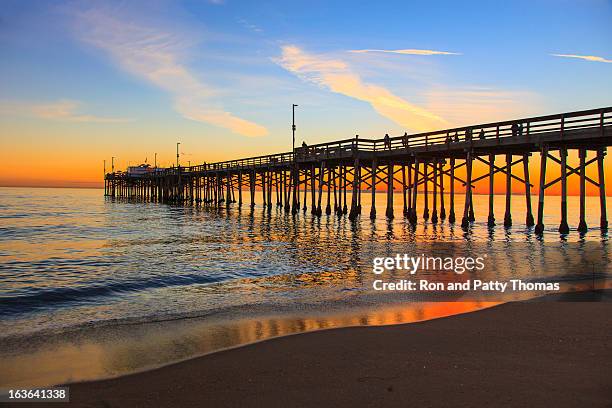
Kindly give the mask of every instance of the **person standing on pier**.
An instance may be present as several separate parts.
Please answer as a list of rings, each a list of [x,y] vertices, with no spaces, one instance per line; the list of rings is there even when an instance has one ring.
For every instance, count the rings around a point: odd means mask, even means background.
[[[471,141],[472,139],[472,130],[471,128],[467,128],[465,131],[465,140],[467,141]]]
[[[517,136],[519,131],[519,127],[517,123],[516,122],[512,124],[511,128],[512,132],[512,136]]]
[[[384,140],[385,148],[391,150],[391,143],[390,138],[388,134],[385,134]]]

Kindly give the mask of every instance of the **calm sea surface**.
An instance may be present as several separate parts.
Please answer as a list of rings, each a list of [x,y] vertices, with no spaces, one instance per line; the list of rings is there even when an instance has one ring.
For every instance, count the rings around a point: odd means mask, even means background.
[[[0,343],[0,357],[9,369],[0,375],[0,385],[34,381],[18,368],[26,362],[26,351],[40,360],[44,352],[67,353],[64,357],[81,361],[83,366],[56,376],[39,373],[39,384],[120,374],[222,348],[278,335],[321,328],[365,324],[382,324],[421,320],[485,307],[507,299],[442,298],[431,295],[383,294],[372,290],[372,258],[400,253],[425,254],[487,254],[486,278],[504,279],[519,278],[529,281],[562,281],[571,289],[610,277],[607,237],[599,231],[599,198],[587,197],[589,232],[581,237],[575,230],[578,220],[576,196],[569,199],[571,233],[567,236],[558,235],[560,197],[547,197],[545,237],[539,239],[524,225],[525,205],[523,196],[513,196],[513,228],[486,228],[487,197],[475,196],[476,223],[468,232],[444,222],[437,225],[420,221],[415,229],[403,219],[400,194],[396,195],[395,219],[389,223],[384,217],[384,194],[378,194],[378,219],[373,222],[366,216],[355,222],[334,215],[318,218],[302,213],[294,217],[274,207],[270,214],[258,205],[252,212],[249,207],[226,209],[123,201],[103,197],[102,190],[0,188]],[[128,364],[115,361],[118,337],[126,342],[121,350],[137,350],[144,355]],[[503,221],[504,199],[496,196],[496,216],[500,225]],[[156,345],[144,351],[134,344],[156,337]],[[463,201],[460,194],[455,201],[459,220]],[[23,338],[40,339],[24,349]],[[369,194],[363,192],[363,204],[369,203]],[[388,278],[406,278],[393,272]],[[367,204],[361,214],[370,214]]]

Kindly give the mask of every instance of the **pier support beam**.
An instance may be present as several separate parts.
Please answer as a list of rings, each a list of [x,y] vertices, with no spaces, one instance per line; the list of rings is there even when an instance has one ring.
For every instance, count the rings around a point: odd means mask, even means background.
[[[250,207],[253,208],[255,207],[255,196],[256,178],[256,174],[254,170],[253,170],[250,175],[249,179],[250,183]]]
[[[444,183],[444,167],[445,161],[441,160],[439,164],[439,174],[440,196],[440,219],[445,221],[446,217],[445,203],[445,199],[444,192],[445,194]]]
[[[394,218],[393,203],[393,193],[394,187],[393,189],[394,175],[394,165],[390,162],[387,167],[388,176],[387,185],[387,199],[386,216],[389,220]]]
[[[601,216],[600,221],[600,227],[602,232],[608,231],[608,225],[606,205],[606,197],[604,175],[604,157],[606,153],[604,148],[599,148],[597,151],[598,175],[598,180],[599,188]]]
[[[331,197],[331,183],[332,179],[331,172],[332,171],[331,166],[327,166],[327,172],[326,170],[327,176],[327,184],[326,182],[327,188],[327,195],[326,208],[325,212],[327,216],[331,214],[331,205],[330,201]]]
[[[423,219],[428,221],[429,217],[428,194],[428,170],[429,164],[426,160],[424,163],[424,206]]]
[[[292,170],[293,178],[292,176],[293,184],[293,197],[291,211],[294,215],[298,213],[300,205],[299,200],[300,175],[299,172],[299,166],[296,162]]]
[[[494,207],[494,176],[495,172],[494,169],[495,155],[490,153],[489,158],[489,204],[488,202],[489,207],[489,211],[488,215],[487,224],[490,228],[491,227],[495,226]]]
[[[431,220],[434,224],[438,222],[437,199],[437,194],[438,188],[437,190],[438,174],[438,164],[435,160],[432,164],[433,168],[433,207]]]
[[[535,229],[535,233],[541,235],[544,231],[543,217],[544,205],[545,191],[546,185],[545,180],[546,168],[548,153],[548,146],[544,145],[541,149],[540,176],[539,189],[538,208],[537,223]]]
[[[569,234],[569,228],[567,220],[567,147],[561,147],[559,151],[560,154],[561,168],[561,220],[559,228],[559,232],[562,234]]]
[[[371,175],[371,202],[370,219],[373,219],[372,220],[376,218],[376,210],[375,197],[376,193],[377,171],[377,161],[378,160],[374,159],[372,164]]]
[[[471,196],[472,176],[472,152],[468,150],[466,157],[466,167],[467,171],[466,184],[465,199],[463,216],[461,225],[464,229],[468,228],[469,224],[469,214],[470,206],[472,195]]]
[[[587,233],[588,229],[586,222],[585,215],[586,209],[585,204],[586,188],[585,184],[586,180],[586,170],[585,166],[586,156],[586,149],[579,149],[580,169],[580,189],[579,204],[580,218],[579,220],[578,231],[582,233]]]
[[[316,178],[316,168],[314,164],[311,167],[311,214],[315,215],[317,214],[316,195],[316,188],[315,184]]]
[[[242,172],[241,170],[238,174],[238,206],[241,207],[242,205]]]
[[[411,213],[409,219],[412,225],[417,225],[417,204],[419,171],[419,162],[418,158],[415,158],[414,167],[414,178],[412,192],[412,202]]]
[[[304,170],[304,187],[303,206],[303,212],[306,213],[307,209],[307,201],[308,183],[308,179],[309,181],[308,175],[308,171],[309,171],[306,167]]]
[[[455,158],[451,158],[450,161],[450,200],[449,223],[455,223],[456,219],[455,210],[454,200],[455,184],[455,178],[454,174],[455,168]]]
[[[504,223],[504,227],[512,227],[511,206],[511,202],[512,190],[511,192],[512,184],[512,154],[506,154],[506,195],[505,208]]]
[[[407,191],[406,184],[406,167],[405,165],[401,165],[402,181],[402,187],[403,207],[403,215],[407,217],[407,194],[406,189]]]
[[[529,169],[529,159],[530,153],[525,153],[523,156],[524,173],[525,187],[526,209],[526,225],[528,228],[534,226],[534,219],[532,210],[531,195],[531,189]]]
[[[352,193],[351,198],[351,208],[349,214],[349,220],[356,220],[358,213],[358,194],[359,194],[358,190],[360,187],[359,172],[358,170],[360,165],[359,162],[359,157],[355,158],[353,173]]]
[[[323,186],[323,179],[325,167],[325,161],[321,162],[321,163],[318,176],[319,176],[318,189],[319,190],[318,195],[318,202],[316,212],[317,217],[322,215],[322,210],[321,206],[322,202]]]
[[[408,163],[408,167],[407,186],[407,207],[406,216],[409,218],[411,214],[412,210],[412,167],[413,167],[411,163]]]

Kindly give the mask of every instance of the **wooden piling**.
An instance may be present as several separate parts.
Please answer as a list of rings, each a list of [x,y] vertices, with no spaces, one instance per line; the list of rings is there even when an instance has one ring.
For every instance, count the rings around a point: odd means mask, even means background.
[[[465,199],[463,216],[461,225],[465,230],[469,225],[469,213],[471,197],[472,173],[472,152],[468,151],[466,155],[466,171],[467,173],[466,182]]]
[[[534,224],[534,219],[532,211],[531,194],[531,189],[529,167],[529,159],[530,153],[524,153],[523,157],[524,175],[525,185],[526,211],[526,226],[531,228]]]
[[[437,223],[438,221],[437,202],[437,194],[438,190],[437,186],[438,178],[438,165],[436,161],[433,161],[432,165],[433,169],[433,189],[432,196],[433,206],[431,219],[432,223]]]
[[[359,180],[359,174],[358,170],[360,166],[359,157],[357,157],[354,162],[353,171],[353,178],[351,198],[351,207],[349,215],[349,220],[355,220],[358,215],[358,194],[359,194],[358,190],[360,185]]]
[[[535,229],[535,233],[540,235],[544,233],[543,214],[544,209],[545,187],[545,182],[546,166],[548,155],[548,146],[544,145],[541,149],[540,173],[539,177],[540,177],[539,189],[538,208],[537,223]]]
[[[559,232],[562,234],[569,234],[569,228],[567,220],[567,147],[561,147],[559,151],[560,155],[561,167],[561,220],[559,228]]]
[[[315,183],[316,179],[315,167],[314,163],[311,167],[311,214],[315,215],[317,214],[316,197],[316,187]]]
[[[512,154],[506,154],[506,195],[505,208],[504,223],[504,227],[512,227],[511,206],[511,197],[512,193],[511,189],[512,175]]]
[[[419,161],[417,157],[415,157],[414,168],[414,177],[412,195],[412,202],[411,215],[409,218],[411,224],[416,225],[417,221],[417,198],[419,174]]]
[[[328,164],[326,174],[327,172],[327,179],[326,183],[327,191],[326,205],[326,209],[325,211],[326,215],[330,215],[331,213],[331,173],[332,169],[330,165],[329,166]]]
[[[402,180],[402,187],[403,207],[403,215],[407,217],[407,194],[406,189],[407,191],[406,184],[406,167],[403,163],[401,166]]]
[[[607,213],[606,204],[606,197],[604,175],[604,157],[606,153],[606,148],[601,147],[597,151],[598,175],[599,192],[600,200],[600,209],[601,213],[600,222],[600,228],[602,232],[607,231],[608,227]]]
[[[428,221],[429,217],[428,193],[428,181],[429,183],[428,176],[428,171],[429,163],[428,161],[424,161],[423,179],[424,189],[424,206],[423,219]]]
[[[317,217],[322,215],[322,210],[321,206],[322,202],[323,186],[323,181],[325,165],[325,161],[322,161],[320,167],[319,172],[318,191],[319,189],[318,196],[318,201],[316,213]]]
[[[586,222],[585,216],[586,208],[585,204],[586,188],[585,184],[586,178],[586,170],[585,166],[586,156],[586,149],[582,148],[583,149],[579,149],[580,169],[579,202],[579,224],[577,230],[582,233],[586,233],[588,229]]]
[[[487,221],[487,226],[491,227],[495,226],[494,207],[494,176],[495,172],[494,170],[495,154],[489,154],[489,203],[488,201],[489,207],[489,211]]]
[[[307,209],[307,201],[308,183],[308,179],[309,181],[308,174],[309,170],[308,168],[304,168],[304,186],[303,205],[303,212],[306,213]]]
[[[445,220],[446,218],[445,200],[444,175],[444,166],[445,162],[446,161],[442,160],[439,163],[439,175],[440,197],[440,220]]]
[[[376,193],[377,171],[377,161],[375,158],[372,163],[371,176],[371,202],[370,219],[373,219],[372,220],[376,218],[376,208],[375,197]]]
[[[455,178],[454,174],[455,170],[455,158],[450,158],[450,194],[449,203],[450,207],[449,214],[449,223],[455,223],[456,219],[455,212],[454,198],[455,188]]]
[[[347,203],[347,189],[348,185],[347,168],[345,164],[342,168],[342,183],[343,189],[342,187],[343,195],[343,207],[342,212],[343,214],[347,214],[348,210]]]
[[[389,220],[394,218],[393,202],[394,178],[394,163],[389,163],[387,167],[388,176],[387,183],[387,199],[386,216]]]

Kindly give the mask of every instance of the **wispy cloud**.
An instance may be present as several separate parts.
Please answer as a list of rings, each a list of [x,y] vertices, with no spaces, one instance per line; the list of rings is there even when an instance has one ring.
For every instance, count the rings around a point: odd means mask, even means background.
[[[439,85],[427,90],[424,94],[427,108],[442,115],[454,126],[460,126],[472,124],[491,122],[530,115],[538,111],[540,101],[538,95],[532,92],[524,90],[509,90],[475,86],[452,87]]]
[[[393,54],[416,55],[426,56],[433,55],[461,55],[461,53],[442,51],[431,50],[421,49],[405,49],[393,50],[371,49],[363,49],[361,50],[351,50],[348,52],[355,53],[389,53]]]
[[[132,19],[120,19],[119,14],[102,9],[91,9],[77,13],[78,21],[77,28],[80,38],[87,43],[107,52],[120,67],[136,76],[144,79],[173,95],[175,110],[186,118],[196,121],[205,122],[219,127],[228,129],[238,134],[251,137],[262,136],[268,133],[265,127],[237,116],[227,111],[214,98],[218,91],[200,80],[181,62],[184,51],[185,38],[171,32],[167,32],[136,22]]]
[[[123,118],[119,118],[103,117],[89,114],[79,113],[79,110],[82,104],[80,102],[71,100],[60,100],[55,102],[45,103],[2,102],[0,102],[0,114],[7,115],[23,116],[34,117],[42,119],[69,122],[85,122],[114,123],[127,122],[131,119]]]
[[[323,56],[307,53],[295,45],[282,46],[282,56],[274,60],[281,66],[304,80],[329,89],[334,92],[367,102],[380,114],[407,129],[419,131],[425,131],[439,128],[447,123],[444,119],[429,111],[405,100],[395,95],[384,87],[364,82],[358,74],[354,73],[344,61]]]
[[[240,18],[236,21],[241,25],[247,29],[257,33],[262,33],[263,29],[256,25],[242,18]]]
[[[612,60],[603,58],[604,57],[595,56],[567,54],[551,54],[552,56],[568,58],[572,58],[585,60],[590,61],[608,63],[612,63]]]

